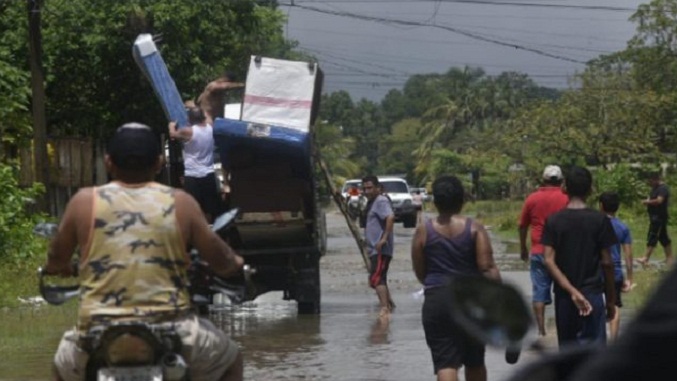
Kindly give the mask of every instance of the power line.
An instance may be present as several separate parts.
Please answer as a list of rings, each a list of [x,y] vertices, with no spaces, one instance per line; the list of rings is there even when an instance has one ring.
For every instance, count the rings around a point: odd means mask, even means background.
[[[477,40],[502,46],[530,52],[543,56],[564,61],[582,64],[586,64],[586,61],[548,52],[543,50],[522,45],[503,41],[493,38],[483,36],[473,32],[449,26],[422,23],[418,22],[360,15],[348,12],[327,10],[318,8],[295,4],[294,3],[286,4],[280,4],[280,5],[300,8],[308,11],[337,16],[352,18],[367,21],[371,21],[389,24],[417,27],[428,27],[446,30],[455,33]]]
[[[415,3],[432,2],[455,3],[477,5],[507,6],[520,7],[532,7],[555,8],[608,11],[633,12],[638,9],[632,8],[613,6],[581,5],[552,4],[546,3],[511,2],[505,1],[475,0],[324,0],[320,1],[308,0],[296,0],[296,3]]]

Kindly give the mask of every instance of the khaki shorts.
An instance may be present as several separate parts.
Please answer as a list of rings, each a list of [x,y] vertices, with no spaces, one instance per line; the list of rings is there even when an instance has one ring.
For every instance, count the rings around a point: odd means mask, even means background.
[[[211,321],[193,315],[176,320],[177,331],[182,339],[183,347],[182,354],[190,367],[190,380],[195,381],[203,381],[219,380],[226,371],[235,361],[239,353],[239,346],[221,330],[214,326]],[[89,355],[77,346],[78,336],[77,331],[69,330],[63,335],[54,359],[55,365],[61,379],[65,381],[79,381],[84,380],[86,366]]]

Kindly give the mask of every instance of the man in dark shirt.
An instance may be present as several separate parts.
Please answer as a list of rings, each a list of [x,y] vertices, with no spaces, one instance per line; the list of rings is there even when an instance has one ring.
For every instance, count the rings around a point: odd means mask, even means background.
[[[610,221],[605,214],[587,207],[585,200],[591,191],[592,176],[587,169],[580,167],[571,167],[565,178],[565,191],[569,196],[567,207],[547,218],[542,237],[544,248],[545,264],[555,283],[555,316],[559,346],[563,347],[569,344],[582,344],[589,342],[606,343],[606,319],[612,319],[615,312],[615,296],[613,264],[609,248],[618,242]]]
[[[649,178],[649,184],[651,187],[649,198],[642,200],[642,204],[646,205],[650,223],[647,238],[647,248],[644,256],[637,261],[644,266],[648,263],[651,254],[659,241],[663,247],[665,255],[665,261],[667,265],[671,265],[673,260],[671,246],[671,241],[668,235],[667,229],[668,217],[668,209],[670,194],[668,186],[662,181],[658,173],[653,173]]]

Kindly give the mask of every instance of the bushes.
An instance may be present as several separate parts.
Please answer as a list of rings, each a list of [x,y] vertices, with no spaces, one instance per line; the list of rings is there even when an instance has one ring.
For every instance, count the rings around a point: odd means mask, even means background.
[[[0,306],[11,306],[17,304],[17,296],[25,296],[37,294],[36,278],[33,276],[38,265],[45,261],[47,241],[36,237],[31,233],[35,223],[46,218],[44,214],[32,213],[28,210],[36,197],[42,194],[44,188],[40,183],[26,189],[20,188],[17,181],[15,167],[0,163]]]
[[[0,164],[0,209],[0,260],[4,264],[11,262],[17,262],[33,256],[39,252],[43,255],[45,244],[33,236],[32,230],[35,223],[46,218],[43,214],[31,214],[27,208],[34,203],[36,198],[44,192],[43,184],[35,184],[29,188],[23,189],[19,187],[16,177],[16,171],[14,167],[4,164]]]
[[[646,181],[642,180],[640,172],[625,164],[619,164],[608,170],[597,170],[593,175],[595,184],[593,189],[594,193],[590,199],[590,201],[596,202],[600,194],[607,191],[613,191],[619,194],[621,205],[635,205],[638,201],[647,197],[649,189]]]

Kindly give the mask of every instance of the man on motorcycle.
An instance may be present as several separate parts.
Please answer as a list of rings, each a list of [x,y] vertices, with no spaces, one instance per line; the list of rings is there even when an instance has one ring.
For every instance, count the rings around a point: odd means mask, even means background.
[[[80,250],[79,273],[81,292],[77,326],[63,335],[55,357],[56,378],[62,380],[83,380],[89,355],[83,348],[82,337],[92,326],[121,321],[144,322],[151,324],[173,322],[182,343],[182,355],[189,365],[191,380],[241,380],[243,372],[242,356],[236,343],[208,320],[196,317],[191,308],[187,271],[190,261],[186,248],[190,246],[198,250],[201,257],[219,277],[229,277],[243,266],[243,259],[211,230],[196,201],[185,192],[154,182],[154,176],[162,168],[163,160],[157,138],[148,126],[136,123],[129,123],[120,127],[108,143],[104,164],[114,180],[102,186],[83,188],[68,203],[57,233],[50,245],[45,272],[65,276],[74,276],[71,258],[76,248]]]

